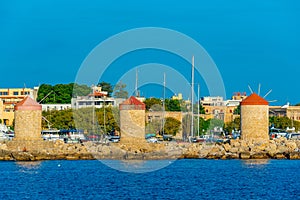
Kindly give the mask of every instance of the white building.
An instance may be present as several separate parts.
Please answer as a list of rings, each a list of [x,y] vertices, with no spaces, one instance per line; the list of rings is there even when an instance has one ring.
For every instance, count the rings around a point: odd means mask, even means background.
[[[71,106],[71,104],[42,104],[42,110],[44,111],[59,110],[65,110],[73,108]]]
[[[208,106],[224,106],[225,104],[225,100],[224,102],[223,97],[218,96],[216,97],[202,97],[201,100],[201,104],[203,107]]]
[[[104,105],[105,103],[105,106],[115,106],[116,104],[116,103],[115,99],[106,97],[90,96],[90,95],[88,96],[81,96],[76,98],[72,98],[71,103],[71,107],[74,109],[76,109],[90,107],[102,108]]]

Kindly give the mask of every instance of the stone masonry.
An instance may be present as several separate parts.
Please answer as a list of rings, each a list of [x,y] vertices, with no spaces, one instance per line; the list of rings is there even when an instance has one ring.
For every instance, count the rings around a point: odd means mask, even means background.
[[[120,104],[120,122],[121,136],[122,138],[126,137],[145,138],[145,104],[141,102],[137,99],[135,97],[131,96],[131,97]]]
[[[259,142],[268,141],[269,139],[269,109],[268,102],[256,94],[254,93],[248,97],[241,102],[241,139],[243,140],[255,142]]]

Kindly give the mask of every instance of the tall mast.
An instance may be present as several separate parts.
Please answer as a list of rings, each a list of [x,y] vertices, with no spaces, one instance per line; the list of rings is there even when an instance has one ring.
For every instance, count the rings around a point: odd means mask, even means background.
[[[104,110],[104,132],[106,135],[106,112],[105,114],[106,110],[105,112],[105,106],[106,96],[104,96],[103,108]]]
[[[136,78],[135,89],[135,93],[136,97],[140,96],[138,94],[138,70],[136,67]]]
[[[194,92],[193,94],[194,90],[194,56],[192,56],[192,75],[191,90],[191,119],[192,117],[191,122],[191,137],[194,137],[194,129],[193,131],[194,126],[193,115],[194,117],[193,111],[194,111],[193,107],[194,99]]]
[[[163,84],[163,119],[162,123],[163,121],[162,132],[164,136],[164,131],[165,117],[165,94],[166,80],[166,74],[164,73],[163,79],[164,77]]]
[[[200,135],[200,123],[199,122],[200,114],[199,110],[200,112],[200,85],[198,82],[198,114],[197,112],[198,116],[198,138]]]

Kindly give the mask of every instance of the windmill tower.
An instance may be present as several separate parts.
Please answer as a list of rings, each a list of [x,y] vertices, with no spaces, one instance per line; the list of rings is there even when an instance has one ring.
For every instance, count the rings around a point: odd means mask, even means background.
[[[240,105],[241,105],[241,139],[246,141],[255,142],[261,142],[268,141],[269,139],[269,103],[268,101],[264,99],[271,91],[271,90],[263,97],[259,96],[260,90],[260,85],[259,83],[258,94],[254,93],[250,87],[249,85],[249,88],[252,93],[252,94],[243,100]]]

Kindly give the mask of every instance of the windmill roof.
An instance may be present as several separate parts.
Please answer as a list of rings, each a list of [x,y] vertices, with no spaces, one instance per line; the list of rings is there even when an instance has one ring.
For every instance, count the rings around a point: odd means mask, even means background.
[[[15,110],[42,110],[42,105],[38,103],[34,100],[28,96],[27,95],[24,99],[15,105]]]
[[[121,103],[123,105],[146,105],[144,103],[140,101],[136,98],[133,96],[129,97],[128,99]]]
[[[241,103],[241,105],[269,105],[268,101],[266,101],[266,100],[255,93],[252,93],[251,95],[244,99]]]

